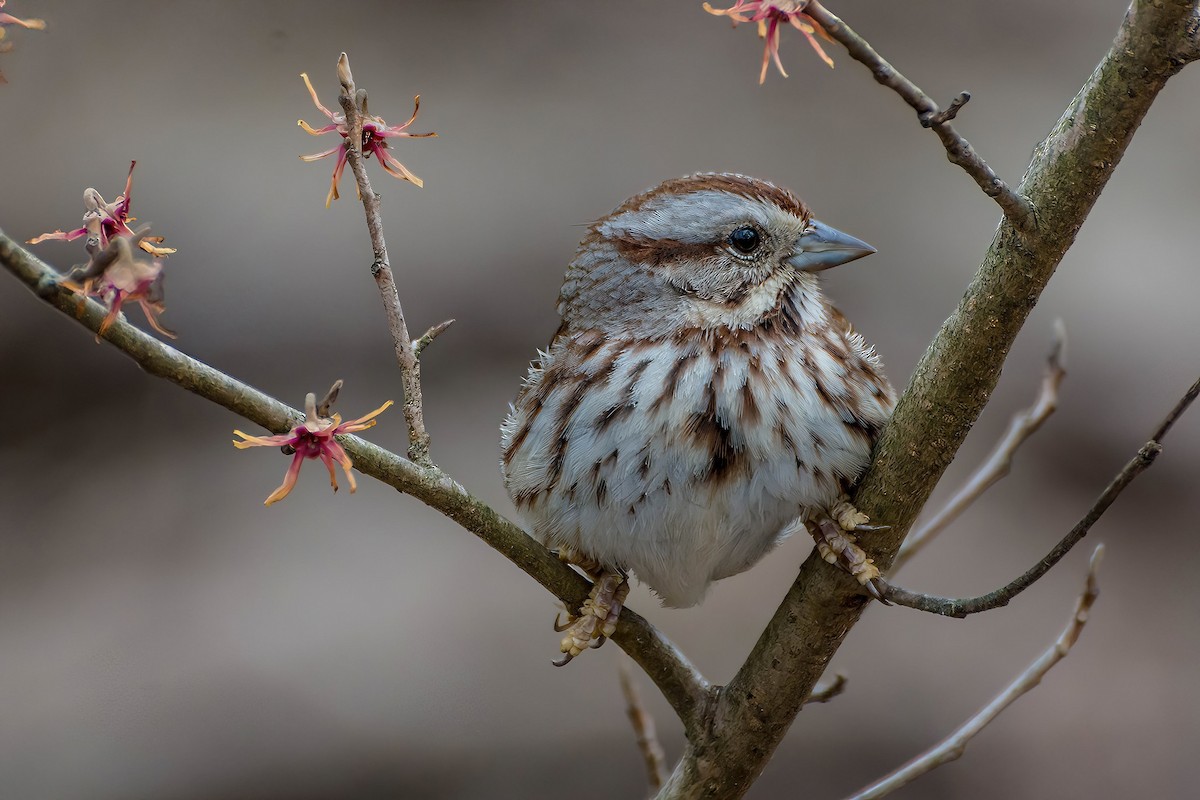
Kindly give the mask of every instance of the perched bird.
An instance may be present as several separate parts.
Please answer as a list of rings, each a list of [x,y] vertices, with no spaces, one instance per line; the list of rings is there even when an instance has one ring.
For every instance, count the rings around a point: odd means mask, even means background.
[[[594,578],[592,594],[577,614],[569,614],[560,664],[613,634],[631,571],[671,607],[699,604],[712,582],[747,570],[797,527],[806,526],[826,559],[849,570],[874,594],[879,572],[856,545],[851,531],[875,530],[846,500],[892,410],[895,396],[873,351],[822,294],[816,273],[876,252],[871,246],[814,219],[808,207],[790,191],[744,175],[703,173],[671,180],[629,199],[590,227],[566,273],[558,306],[562,325],[530,371],[502,428],[502,468],[508,492],[538,539]]]

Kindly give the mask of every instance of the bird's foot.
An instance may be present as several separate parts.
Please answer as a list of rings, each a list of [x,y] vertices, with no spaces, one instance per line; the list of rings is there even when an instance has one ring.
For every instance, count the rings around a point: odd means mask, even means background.
[[[566,633],[559,646],[564,656],[552,662],[556,666],[564,666],[586,649],[598,648],[614,633],[621,610],[629,591],[629,580],[619,571],[605,568],[594,560],[580,557],[575,552],[559,551],[560,558],[579,567],[592,578],[594,586],[577,613],[566,612],[566,621],[561,622],[556,618],[554,627],[556,631]]]
[[[856,543],[856,534],[885,530],[889,527],[868,525],[869,518],[843,498],[829,513],[819,513],[811,516],[805,526],[814,538],[818,552],[824,561],[840,567],[856,578],[872,597],[885,604],[889,604],[884,595],[887,585],[873,561]]]

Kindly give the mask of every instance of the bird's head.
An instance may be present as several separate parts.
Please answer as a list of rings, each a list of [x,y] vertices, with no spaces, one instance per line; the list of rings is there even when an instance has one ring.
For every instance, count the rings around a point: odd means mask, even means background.
[[[671,180],[628,200],[592,226],[567,272],[559,310],[568,324],[592,328],[632,327],[643,335],[650,330],[682,326],[686,328],[750,328],[767,318],[788,295],[810,293],[810,303],[820,303],[815,273],[877,252],[869,245],[814,219],[808,207],[789,191],[765,181],[734,174],[703,173]]]

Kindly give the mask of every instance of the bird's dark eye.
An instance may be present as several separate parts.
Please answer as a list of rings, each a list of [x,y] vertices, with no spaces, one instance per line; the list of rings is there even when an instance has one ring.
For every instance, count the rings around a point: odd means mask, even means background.
[[[759,232],[754,228],[750,226],[743,226],[733,231],[729,236],[728,240],[730,245],[739,252],[745,254],[749,254],[759,247],[761,240]]]

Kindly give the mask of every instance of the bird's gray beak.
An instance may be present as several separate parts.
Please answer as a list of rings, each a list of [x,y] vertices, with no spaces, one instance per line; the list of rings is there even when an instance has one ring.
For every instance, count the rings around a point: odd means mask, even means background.
[[[811,272],[817,272],[849,262],[877,252],[875,248],[860,240],[816,220],[811,220],[808,230],[798,239],[795,254],[786,259],[787,263],[799,270]]]

